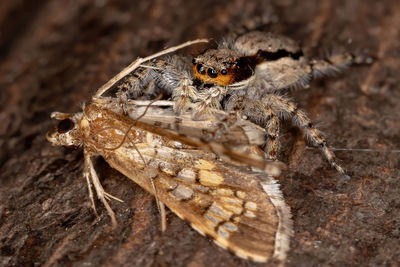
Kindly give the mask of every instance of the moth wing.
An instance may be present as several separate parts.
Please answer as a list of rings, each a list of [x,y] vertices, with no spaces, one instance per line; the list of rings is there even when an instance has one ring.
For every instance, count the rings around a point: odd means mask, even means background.
[[[240,257],[263,262],[272,258],[285,258],[291,232],[291,222],[289,209],[283,201],[278,187],[272,178],[262,177],[262,174],[248,171],[244,168],[235,166],[215,160],[213,154],[195,150],[175,149],[164,146],[152,146],[148,144],[136,144],[136,149],[121,147],[105,158],[110,165],[131,179],[149,192],[154,194],[153,181],[158,199],[166,205],[181,218],[190,223],[192,227],[203,235],[211,237],[218,245],[231,251]],[[262,182],[270,185],[263,188]]]
[[[263,145],[265,142],[265,130],[257,125],[250,122],[250,121],[237,118],[232,118],[225,112],[218,110],[214,110],[205,118],[201,120],[194,120],[192,117],[192,112],[187,111],[177,116],[171,107],[149,106],[139,106],[132,104],[128,106],[128,115],[132,118],[155,126],[174,131],[184,136],[199,138],[207,142],[219,142],[228,145]]]
[[[172,130],[168,130],[118,114],[110,110],[103,109],[95,105],[90,105],[85,108],[85,114],[91,121],[90,125],[91,131],[90,137],[96,143],[106,144],[111,153],[114,153],[112,147],[121,146],[126,148],[124,153],[127,153],[135,147],[132,145],[120,145],[125,142],[131,143],[146,142],[141,144],[142,147],[149,146],[151,147],[150,143],[157,143],[165,145],[164,143],[170,143],[172,147],[180,148],[190,146],[199,149],[213,152],[219,156],[236,163],[241,163],[264,170],[266,172],[275,176],[279,175],[281,170],[285,167],[283,163],[266,161],[264,153],[258,146],[248,144],[250,139],[246,136],[242,139],[243,143],[233,146],[229,140],[238,141],[241,139],[233,135],[233,131],[223,131],[224,135],[213,135],[222,137],[216,141],[212,135],[211,140],[207,140],[190,136],[185,136]],[[246,127],[238,126],[238,132],[242,133],[246,132]],[[192,129],[192,135],[196,132],[202,132],[198,129]],[[96,115],[100,113],[102,114],[101,119]],[[243,121],[243,123],[248,123],[253,124],[249,122]],[[98,149],[102,150],[104,148],[100,147]]]

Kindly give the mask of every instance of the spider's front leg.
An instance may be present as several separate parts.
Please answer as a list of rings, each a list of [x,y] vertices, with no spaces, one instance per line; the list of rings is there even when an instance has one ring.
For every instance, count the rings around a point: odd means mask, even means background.
[[[282,96],[271,94],[267,94],[263,99],[264,103],[272,108],[272,109],[276,114],[280,114],[281,116],[286,117],[292,118],[293,122],[300,128],[305,132],[314,145],[319,147],[330,164],[333,167],[346,179],[350,179],[346,172],[336,161],[335,156],[333,152],[328,145],[327,142],[320,131],[315,127],[309,118],[304,111],[298,108],[297,105],[288,99]]]

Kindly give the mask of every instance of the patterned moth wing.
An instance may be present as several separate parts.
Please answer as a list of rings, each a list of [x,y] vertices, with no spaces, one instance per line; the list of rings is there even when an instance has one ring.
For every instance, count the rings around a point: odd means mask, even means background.
[[[263,128],[245,119],[240,118],[237,112],[227,113],[221,110],[214,109],[201,120],[193,120],[192,110],[188,109],[177,116],[173,109],[174,101],[162,101],[163,105],[168,105],[170,107],[151,105],[151,109],[148,109],[147,101],[137,101],[142,102],[142,106],[135,105],[135,101],[131,101],[134,103],[126,105],[128,114],[131,118],[138,118],[142,121],[158,127],[170,129],[186,136],[190,136],[200,138],[205,141],[220,142],[237,147],[242,145],[247,146],[259,146],[264,145],[266,132]]]
[[[245,119],[239,117],[237,113],[228,113],[222,110],[212,109],[210,113],[201,120],[194,120],[191,108],[177,115],[173,108],[175,102],[171,101],[152,101],[128,100],[122,105],[116,98],[108,97],[108,98],[95,99],[94,103],[113,112],[126,115],[135,120],[149,124],[159,128],[171,130],[182,136],[197,138],[201,139],[206,142],[220,142],[229,145],[238,146],[242,145],[247,146],[259,146],[264,145],[266,132],[263,128]]]
[[[215,154],[198,150],[165,136],[159,135],[137,126],[132,119],[92,104],[85,107],[84,112],[66,118],[56,114],[58,118],[64,118],[56,130],[48,133],[47,139],[55,145],[67,145],[84,146],[86,169],[90,169],[89,175],[99,197],[110,211],[104,197],[108,194],[103,190],[93,169],[90,159],[92,155],[100,155],[114,168],[138,184],[151,194],[155,194],[157,198],[181,218],[187,221],[196,230],[202,234],[211,237],[217,244],[243,258],[263,262],[273,258],[284,260],[288,249],[292,226],[289,209],[283,200],[278,186],[272,178],[264,177],[263,173],[251,172],[244,166],[236,166],[216,159]]]
[[[285,164],[277,161],[266,160],[265,153],[260,147],[265,144],[265,137],[266,133],[264,129],[245,119],[239,117],[237,113],[228,113],[224,111],[213,109],[211,113],[202,120],[193,120],[192,114],[192,110],[187,110],[178,116],[173,109],[174,101],[128,101],[123,104],[123,109],[120,102],[115,98],[103,98],[95,100],[96,105],[119,114],[123,114],[137,121],[136,124],[140,124],[148,131],[165,136],[168,131],[167,137],[204,150],[212,151],[225,160],[233,160],[232,163],[240,162],[250,166],[263,169],[268,174],[274,176],[279,176],[280,172],[286,168]]]
[[[272,195],[267,195],[260,183],[260,176],[254,173],[247,172],[238,167],[222,163],[212,158],[208,158],[202,153],[197,153],[192,150],[182,149],[178,151],[164,146],[146,146],[137,146],[139,152],[133,152],[132,148],[127,147],[128,151],[123,148],[118,152],[107,156],[107,162],[113,167],[131,179],[152,194],[152,182],[154,182],[158,199],[167,206],[182,219],[187,221],[198,232],[211,238],[220,246],[231,251],[240,257],[257,261],[265,261],[274,257],[283,259],[287,249],[290,231],[288,213],[281,212],[287,210],[272,180],[267,181],[272,185],[267,192]],[[140,151],[147,164],[138,165]],[[274,202],[271,197],[276,198]]]

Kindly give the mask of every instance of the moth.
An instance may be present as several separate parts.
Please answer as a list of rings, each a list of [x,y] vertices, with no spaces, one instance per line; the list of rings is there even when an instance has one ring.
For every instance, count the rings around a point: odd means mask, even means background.
[[[106,208],[114,225],[116,222],[115,216],[107,200],[118,199],[104,191],[92,162],[93,157],[102,156],[110,166],[128,177],[171,209],[174,213],[187,222],[198,232],[213,239],[221,247],[229,250],[240,257],[259,262],[264,262],[273,258],[284,261],[289,245],[289,240],[292,233],[292,224],[289,207],[285,204],[278,185],[273,178],[260,171],[253,171],[248,168],[246,159],[241,163],[223,162],[213,153],[207,151],[215,149],[211,140],[204,142],[196,138],[185,137],[168,130],[116,113],[100,104],[93,103],[84,107],[82,112],[71,114],[55,112],[52,117],[59,120],[59,124],[46,135],[48,141],[57,146],[71,146],[84,148],[84,176],[88,184],[90,198],[95,211],[93,187],[97,196]],[[258,157],[248,156],[252,163],[257,162]],[[230,151],[238,154],[238,160],[247,156],[238,152]],[[205,147],[205,150],[196,149]]]

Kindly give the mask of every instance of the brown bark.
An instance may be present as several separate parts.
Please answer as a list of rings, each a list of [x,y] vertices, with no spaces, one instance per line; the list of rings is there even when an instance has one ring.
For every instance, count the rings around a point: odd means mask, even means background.
[[[167,213],[168,225],[167,232],[161,233],[159,225],[160,219],[153,197],[101,161],[98,166],[105,189],[126,202],[111,202],[119,223],[117,230],[112,230],[105,210],[99,205],[100,220],[96,219],[91,209],[85,182],[82,176],[83,159],[80,151],[69,152],[47,143],[43,135],[54,124],[48,116],[52,111],[77,112],[83,102],[87,101],[97,88],[138,56],[145,56],[184,41],[202,37],[220,39],[231,25],[261,15],[267,15],[275,21],[269,28],[301,41],[307,52],[342,48],[353,51],[366,49],[380,58],[374,65],[352,68],[337,77],[313,82],[310,89],[297,91],[294,97],[326,134],[328,141],[335,147],[367,148],[375,150],[392,150],[400,148],[399,91],[400,51],[399,46],[400,18],[400,3],[394,0],[312,1],[102,1],[25,1],[3,1],[0,10],[0,228],[0,265],[98,265],[138,265],[243,266],[251,264],[234,256],[216,246],[170,212]],[[352,180],[345,182],[331,169],[318,151],[305,149],[301,135],[287,126],[282,138],[281,160],[289,164],[289,169],[280,179],[284,196],[293,213],[295,234],[288,257],[288,266],[345,265],[395,265],[400,263],[400,205],[399,152],[337,151],[345,167],[352,172]]]

